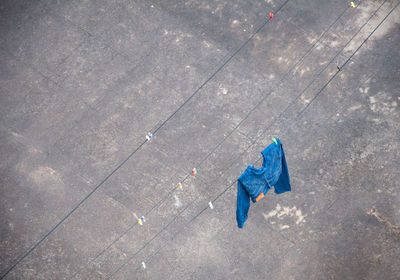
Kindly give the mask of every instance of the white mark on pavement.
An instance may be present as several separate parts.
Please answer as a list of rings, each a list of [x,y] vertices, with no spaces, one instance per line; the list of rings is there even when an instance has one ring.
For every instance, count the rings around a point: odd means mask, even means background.
[[[358,110],[363,106],[360,104],[357,105],[355,105],[349,108],[348,111],[351,112]]]
[[[303,215],[302,211],[295,206],[291,207],[281,207],[280,204],[277,204],[276,208],[268,213],[268,214],[263,213],[263,215],[266,220],[270,220],[271,218],[275,217],[279,219],[282,219],[286,217],[291,217],[296,218],[296,224],[304,223],[306,215]],[[288,225],[284,225],[280,227],[282,228],[280,229],[285,229],[290,227],[285,227]],[[276,222],[270,221],[268,221],[272,224]]]
[[[240,22],[237,20],[233,20],[232,23],[231,27],[232,26],[233,27],[237,26]]]
[[[226,95],[228,92],[228,90],[224,87],[221,85],[220,84],[218,94],[221,94]]]
[[[376,103],[376,98],[372,96],[368,99],[370,99],[370,103],[372,104]]]
[[[177,195],[175,194],[174,196],[175,202],[174,204],[178,209],[182,204],[179,199]]]

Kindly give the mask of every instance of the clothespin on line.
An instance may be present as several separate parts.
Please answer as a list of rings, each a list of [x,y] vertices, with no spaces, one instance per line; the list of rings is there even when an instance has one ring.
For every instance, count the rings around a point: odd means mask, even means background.
[[[142,262],[142,265],[143,269],[146,269],[146,266],[145,262]]]
[[[274,15],[271,11],[269,15],[269,16],[271,20],[273,19]]]
[[[272,137],[272,141],[276,144],[278,145],[278,143],[276,139],[277,138]]]
[[[146,136],[147,141],[151,141],[150,140],[152,137],[153,136],[151,132],[148,132]]]
[[[211,200],[208,204],[211,210],[212,209],[214,208],[212,203]]]
[[[182,189],[183,188],[182,183],[178,183],[177,187],[179,188],[177,189]]]
[[[355,2],[350,2],[350,6],[354,8],[356,7],[354,3]]]
[[[137,220],[139,225],[143,225],[146,221],[145,217],[143,215],[141,218],[137,218],[139,217],[135,214],[137,213],[133,213],[133,214]]]

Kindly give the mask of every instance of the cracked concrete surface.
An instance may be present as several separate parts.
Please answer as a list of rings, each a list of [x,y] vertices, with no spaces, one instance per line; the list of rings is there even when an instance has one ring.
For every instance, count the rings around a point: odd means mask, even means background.
[[[83,1],[35,0],[4,1],[0,2],[0,208],[0,277],[6,279],[354,279],[399,279],[400,271],[400,90],[400,8],[395,0],[361,0],[352,9],[346,1],[277,0],[243,1],[156,0],[152,1],[121,0]],[[260,164],[260,151],[271,142],[271,137],[279,137],[284,147],[294,191],[280,195],[271,193],[252,206],[244,229],[238,229],[235,222],[236,180],[249,164]],[[147,218],[143,225],[138,225],[138,216]],[[145,137],[149,131],[154,133],[150,142]],[[275,12],[274,20],[269,20],[269,12]],[[199,174],[190,174],[195,167]]]

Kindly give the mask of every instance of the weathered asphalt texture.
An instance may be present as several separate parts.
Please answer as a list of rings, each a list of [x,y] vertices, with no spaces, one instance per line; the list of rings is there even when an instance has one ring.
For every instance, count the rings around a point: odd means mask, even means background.
[[[0,5],[0,207],[0,276],[5,279],[355,279],[400,279],[400,8],[397,0],[355,1],[356,8],[350,8],[349,1],[337,0],[199,1],[159,0],[149,1],[109,0],[93,1],[31,0],[1,0]],[[235,219],[236,179],[249,164],[260,164],[260,151],[271,142],[271,137],[280,137],[285,149],[294,191],[277,196],[272,191],[259,203],[252,205],[245,228],[238,230]],[[141,227],[136,220],[144,214],[147,222]],[[154,136],[148,143],[144,137],[150,130]],[[275,12],[274,20],[269,20],[269,12]],[[208,208],[208,201],[213,201],[214,209]],[[198,175],[190,175],[196,166]],[[181,181],[183,190],[176,187]]]

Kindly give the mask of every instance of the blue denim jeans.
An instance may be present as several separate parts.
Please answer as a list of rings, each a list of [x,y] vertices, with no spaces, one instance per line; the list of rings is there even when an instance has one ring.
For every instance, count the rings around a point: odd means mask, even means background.
[[[254,203],[257,202],[265,195],[273,185],[276,193],[279,194],[291,190],[290,179],[284,153],[281,142],[277,138],[277,144],[273,143],[262,151],[263,159],[263,163],[261,168],[256,168],[250,164],[238,180],[237,205],[236,216],[238,227],[242,228],[248,217],[248,213],[250,206],[250,197]]]

